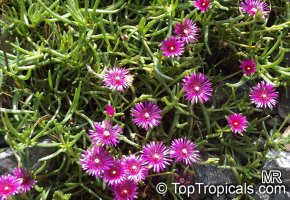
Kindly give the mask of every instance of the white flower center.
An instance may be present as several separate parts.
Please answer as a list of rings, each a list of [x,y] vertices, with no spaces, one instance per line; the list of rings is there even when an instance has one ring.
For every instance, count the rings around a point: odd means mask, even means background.
[[[10,187],[9,186],[5,186],[4,189],[6,191],[10,189]]]
[[[159,159],[161,157],[157,154],[155,154],[154,157],[155,159]]]
[[[111,172],[113,173],[112,174],[114,175],[118,172],[115,170]]]
[[[185,34],[189,33],[188,32],[187,28],[186,30],[185,28],[183,32],[185,33],[183,34]]]
[[[170,48],[171,52],[172,51],[175,49],[172,45]]]
[[[101,163],[99,162],[101,161],[97,158],[93,161],[97,164]]]
[[[22,178],[20,178],[18,179],[20,183],[23,183],[24,179]]]
[[[125,194],[128,194],[128,190],[124,189],[122,192]]]
[[[183,154],[187,154],[188,153],[187,149],[183,148],[182,151]]]
[[[121,79],[120,76],[116,76],[116,78],[115,79],[119,81]]]
[[[266,94],[262,94],[262,98],[266,98],[268,96]]]
[[[111,135],[110,134],[110,132],[106,130],[105,132],[104,130],[104,135],[107,136]]]
[[[200,89],[200,87],[199,86],[195,86],[194,89],[195,91],[199,91]]]
[[[248,67],[247,66],[247,70],[250,70],[252,68]]]
[[[257,8],[254,7],[250,10],[254,13],[256,13],[257,12]]]
[[[185,183],[185,179],[184,178],[180,178],[179,182],[181,183]]]
[[[150,116],[150,115],[147,111],[144,115],[147,120]]]
[[[135,166],[134,164],[132,167],[133,170],[136,170],[137,168],[136,164]]]
[[[238,123],[239,122],[234,122],[234,126],[235,124],[237,127]]]
[[[203,1],[202,6],[205,6],[207,4],[204,2]]]

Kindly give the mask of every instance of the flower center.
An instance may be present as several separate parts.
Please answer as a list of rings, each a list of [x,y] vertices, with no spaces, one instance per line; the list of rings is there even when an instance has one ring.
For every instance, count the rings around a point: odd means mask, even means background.
[[[121,191],[121,194],[124,195],[128,195],[128,193],[129,193],[127,189],[125,189]]]
[[[180,178],[179,181],[181,184],[185,183],[185,179],[184,178]]]
[[[200,87],[199,86],[195,86],[194,89],[195,91],[199,91],[200,89]]]
[[[132,169],[136,170],[138,168],[136,167],[138,166],[134,165],[133,164]]]
[[[249,66],[245,69],[250,70],[251,68]]]
[[[204,0],[201,5],[204,7],[206,6],[206,2]]]
[[[170,48],[171,52],[172,51],[175,49],[172,45]]]
[[[256,13],[257,12],[257,8],[254,7],[250,10],[254,13]]]
[[[267,98],[267,93],[266,95],[265,93],[261,95],[263,99]]]
[[[154,160],[157,161],[161,158],[160,157],[158,154],[154,154]]]
[[[118,171],[114,170],[112,172],[113,175],[117,174],[117,172]]]
[[[150,118],[150,115],[147,111],[144,115],[146,119]]]
[[[9,186],[5,186],[4,189],[6,191],[10,190],[10,187]]]
[[[104,130],[104,135],[107,136],[111,135],[110,134],[110,132],[106,130],[105,132]]]
[[[236,122],[232,123],[236,126],[238,125],[238,122]]]
[[[101,161],[97,158],[93,161],[97,164],[101,163],[99,162]]]
[[[183,34],[185,34],[189,33],[188,32],[187,28],[186,30],[185,28],[183,32],[185,33]]]
[[[115,79],[118,81],[121,79],[120,76],[116,76]]]
[[[23,183],[24,181],[24,179],[22,178],[20,178],[18,179],[20,183]]]
[[[186,155],[188,153],[187,149],[183,148],[182,151],[182,153]]]

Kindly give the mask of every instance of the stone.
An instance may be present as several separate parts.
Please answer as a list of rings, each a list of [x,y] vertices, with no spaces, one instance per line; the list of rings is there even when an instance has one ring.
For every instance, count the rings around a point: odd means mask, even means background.
[[[286,119],[286,118],[290,113],[290,87],[287,88],[287,93],[284,91],[280,93],[280,95],[278,107],[278,113],[281,118]],[[290,123],[290,119],[289,118],[288,123]],[[286,95],[288,92],[288,96]]]
[[[290,191],[286,191],[285,193],[269,194],[264,194],[260,193],[257,189],[256,192],[251,196],[253,196],[255,200],[289,200],[290,198]]]
[[[237,185],[237,181],[234,174],[231,170],[227,169],[223,169],[218,167],[218,164],[207,164],[203,165],[195,163],[194,166],[195,174],[195,183],[202,183],[205,185],[227,185],[225,184],[232,185]],[[202,199],[204,199],[211,196],[211,200],[213,198],[211,194],[198,194],[195,192],[191,199],[197,200]],[[201,157],[201,161],[206,161],[208,157],[212,158],[216,158],[218,156],[210,155],[206,155]],[[224,196],[215,197],[215,198],[220,199],[226,199],[226,197]],[[196,190],[197,191],[197,187]]]
[[[16,167],[17,167],[17,161],[11,148],[7,148],[6,150],[0,153],[0,175],[10,172]]]
[[[55,152],[55,148],[47,148],[34,146],[29,148],[29,165],[32,170],[37,170],[43,163],[38,160],[49,155]],[[5,150],[4,151],[0,153],[0,175],[7,173],[10,173],[14,168],[18,166],[17,160],[11,148],[5,148]],[[51,169],[53,166],[53,162],[52,160],[48,160],[46,166],[42,172],[43,173],[47,170]],[[52,143],[51,139],[46,138],[39,141],[42,143]]]
[[[225,103],[228,99],[229,97],[232,93],[232,89],[226,85],[228,83],[235,84],[233,83],[237,83],[241,80],[240,79],[234,78],[230,78],[225,81],[221,81],[219,85],[217,86],[216,90],[217,94],[216,97],[216,101],[217,105],[221,105]],[[250,89],[253,85],[248,81],[241,86],[236,88],[236,92],[237,98],[241,98],[244,95],[248,93]]]
[[[285,130],[281,136],[283,138],[290,138],[290,126],[288,126]],[[290,143],[288,144],[283,145],[285,146],[285,150],[289,152],[290,150]]]
[[[272,149],[267,153],[266,158],[262,167],[262,170],[278,170],[281,172],[282,176],[281,178],[282,182],[283,185],[290,186],[290,152],[282,151],[280,151],[280,152],[273,149]]]

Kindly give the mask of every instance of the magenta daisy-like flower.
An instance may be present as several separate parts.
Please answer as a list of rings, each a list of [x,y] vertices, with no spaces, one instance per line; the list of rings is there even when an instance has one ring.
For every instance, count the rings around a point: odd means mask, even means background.
[[[185,19],[184,18],[183,23],[176,23],[175,27],[174,32],[183,42],[188,43],[194,43],[197,39],[199,30],[195,23],[191,20],[189,19]]]
[[[108,69],[103,76],[103,83],[104,85],[112,90],[117,90],[122,92],[132,84],[133,80],[133,76],[129,74],[129,72],[127,69],[123,68],[114,67],[109,69]]]
[[[201,103],[209,101],[210,96],[211,97],[213,89],[212,88],[212,84],[208,79],[207,77],[200,73],[195,73],[191,75],[184,77],[183,82],[184,82],[182,85],[184,89],[186,99],[192,103],[197,103],[200,101]]]
[[[106,105],[105,108],[105,110],[106,112],[109,117],[113,117],[115,113],[115,111],[114,107],[110,105]]]
[[[266,18],[269,14],[269,8],[268,4],[259,0],[245,0],[245,1],[241,3],[242,12],[248,14],[252,16],[257,15],[255,14],[260,13],[262,14],[262,18]]]
[[[251,87],[250,94],[250,98],[252,103],[256,104],[256,107],[259,108],[267,108],[267,107],[271,109],[277,104],[278,93],[279,92],[275,91],[275,87],[271,84],[269,84],[264,81],[262,81],[252,88]]]
[[[146,102],[142,102],[135,104],[134,108],[132,108],[132,115],[134,124],[145,129],[146,131],[150,128],[149,127],[153,128],[154,126],[158,126],[162,117],[160,108],[154,103],[145,101]]]
[[[230,114],[227,118],[228,123],[230,126],[232,131],[236,133],[240,133],[240,134],[244,131],[245,131],[248,126],[247,127],[247,122],[246,117],[239,113],[232,113],[234,114]]]
[[[111,186],[115,186],[119,184],[125,180],[126,178],[125,170],[122,161],[118,160],[114,160],[113,164],[106,170],[104,172],[103,179],[107,184]]]
[[[112,124],[112,121],[105,120],[101,123],[95,122],[94,124],[95,130],[91,130],[90,129],[89,134],[92,140],[95,144],[104,145],[111,145],[116,146],[119,141],[120,134],[122,134],[122,129],[117,123],[114,127]]]
[[[171,159],[168,157],[170,156],[169,151],[163,142],[156,141],[158,142],[153,141],[143,147],[142,153],[142,157],[141,157],[144,162],[149,165],[149,168],[153,168],[154,173],[155,172],[159,172],[165,169],[167,165],[170,165],[169,161],[170,163]]]
[[[132,200],[137,198],[138,192],[137,193],[138,188],[137,184],[131,181],[127,180],[117,185],[112,188],[114,196],[114,200]]]
[[[35,185],[37,181],[33,179],[32,178],[29,174],[27,170],[28,169],[19,168],[15,168],[12,172],[12,173],[18,180],[21,184],[20,187],[19,192],[24,193],[28,191]]]
[[[209,9],[211,5],[211,1],[209,0],[195,0],[194,2],[194,6],[199,10],[202,12],[207,12]]]
[[[249,76],[250,75],[254,74],[256,71],[256,65],[254,60],[252,59],[246,59],[241,62],[241,67],[245,75]]]
[[[81,157],[80,162],[82,166],[82,169],[87,173],[91,175],[93,175],[97,177],[100,177],[104,171],[109,169],[113,164],[114,162],[114,158],[110,155],[109,155],[108,151],[103,148],[104,147],[95,146],[94,147],[89,149],[85,151],[84,152]]]
[[[138,156],[132,155],[128,155],[130,156],[125,157],[123,161],[125,171],[127,179],[131,180],[135,182],[138,182],[145,179],[147,177],[148,173],[148,169],[144,164],[142,159]]]
[[[181,56],[183,52],[184,48],[184,42],[178,39],[178,37],[174,37],[172,36],[162,42],[161,50],[163,51],[163,55],[167,57],[170,57]]]
[[[171,158],[175,159],[176,162],[182,162],[187,165],[191,165],[195,162],[196,162],[199,156],[199,151],[195,149],[197,147],[195,143],[183,138],[179,138],[173,140],[169,148],[171,156]]]
[[[0,178],[0,199],[3,200],[7,200],[8,198],[9,197],[19,193],[19,192],[21,185],[20,181],[16,177],[9,174],[7,175],[2,175]]]

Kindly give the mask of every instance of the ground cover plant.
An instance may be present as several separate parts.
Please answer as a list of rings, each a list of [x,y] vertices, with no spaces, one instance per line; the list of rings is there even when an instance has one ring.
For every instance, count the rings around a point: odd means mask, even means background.
[[[237,183],[255,184],[261,179],[261,166],[269,149],[282,151],[289,138],[279,137],[289,121],[289,112],[284,119],[278,116],[277,107],[282,97],[288,97],[287,90],[290,83],[289,53],[290,49],[290,4],[288,0],[240,0],[197,0],[193,1],[163,0],[96,1],[56,0],[1,0],[0,71],[0,153],[11,147],[19,165],[0,176],[0,199],[7,199],[171,199],[189,199],[186,195],[176,194],[169,183],[176,182],[192,183],[196,175],[194,166],[215,164],[234,173]],[[44,148],[46,153],[37,162],[37,167],[31,166],[32,148]],[[161,181],[170,186],[165,194],[158,194],[156,187]],[[254,199],[250,194],[236,194],[236,199]]]

